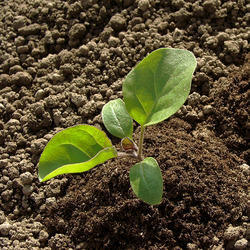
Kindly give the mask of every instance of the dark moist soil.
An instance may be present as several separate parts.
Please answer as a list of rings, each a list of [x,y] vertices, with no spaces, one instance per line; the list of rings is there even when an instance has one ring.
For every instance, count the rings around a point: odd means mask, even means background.
[[[173,0],[53,0],[18,0],[12,1],[2,0],[0,4],[0,250],[42,249],[46,250],[95,249],[138,249],[243,250],[249,248],[249,215],[247,211],[247,187],[249,176],[249,141],[250,137],[249,104],[250,97],[249,86],[250,63],[249,42],[249,16],[250,2],[246,0],[217,1]],[[127,73],[150,52],[161,47],[183,48],[193,52],[198,61],[192,82],[192,88],[186,103],[173,117],[159,124],[146,129],[143,155],[156,158],[162,171],[164,182],[163,200],[160,205],[150,206],[137,199],[131,189],[129,181],[129,169],[136,161],[129,159],[114,159],[85,173],[60,176],[44,183],[39,183],[37,162],[45,146],[55,133],[70,126],[86,123],[104,129],[100,115],[103,104],[122,96],[122,82]],[[112,141],[119,149],[119,141],[111,136]],[[133,138],[138,141],[138,127]]]
[[[50,233],[60,233],[69,235],[75,244],[82,243],[82,247],[97,249],[103,248],[108,249],[137,249],[185,248],[188,243],[193,243],[203,249],[210,247],[215,235],[221,237],[228,224],[232,223],[236,225],[240,222],[242,213],[245,213],[246,205],[246,199],[241,196],[246,192],[247,182],[242,182],[241,170],[237,167],[243,162],[236,155],[232,155],[224,144],[222,140],[218,139],[214,133],[205,129],[194,133],[190,124],[178,118],[173,118],[166,122],[146,129],[144,155],[156,157],[161,168],[164,182],[164,194],[162,203],[157,206],[149,206],[135,198],[129,185],[129,167],[134,163],[132,160],[118,159],[96,168],[92,171],[82,175],[70,177],[70,184],[67,188],[65,197],[59,199],[56,206],[48,208],[45,221]]]
[[[217,84],[211,92],[211,97],[207,102],[215,107],[210,117],[199,123],[188,122],[176,117],[146,129],[144,144],[144,155],[156,158],[162,171],[164,183],[164,194],[162,203],[157,206],[149,206],[136,198],[132,192],[129,181],[129,168],[137,161],[129,159],[116,159],[97,167],[90,172],[80,175],[72,175],[63,197],[58,199],[57,204],[49,208],[43,217],[48,230],[53,235],[57,233],[68,235],[73,242],[63,243],[54,242],[52,246],[58,249],[65,248],[76,245],[81,249],[184,249],[193,244],[202,249],[207,249],[214,244],[214,237],[222,238],[225,230],[229,224],[237,226],[242,224],[242,215],[246,213],[247,198],[245,194],[247,190],[247,180],[242,175],[242,170],[238,167],[249,157],[246,140],[249,132],[247,128],[247,112],[249,96],[249,89],[248,74],[250,65],[248,60],[244,65],[242,71],[223,79],[223,85]],[[138,141],[139,127],[134,140]]]

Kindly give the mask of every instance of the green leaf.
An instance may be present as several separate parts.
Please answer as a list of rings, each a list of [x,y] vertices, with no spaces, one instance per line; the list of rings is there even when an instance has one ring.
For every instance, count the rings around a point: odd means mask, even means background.
[[[57,133],[47,144],[39,160],[39,180],[44,181],[48,180],[56,176],[67,173],[78,173],[86,171],[97,165],[102,163],[109,159],[116,157],[117,153],[111,142],[104,132],[90,125],[76,125],[78,126],[71,127]]]
[[[187,98],[190,91],[192,76],[197,64],[196,60],[193,54],[187,50],[167,48],[162,48],[154,51],[141,61],[127,76],[123,84],[123,95],[126,108],[131,117],[141,125],[146,126],[158,123],[166,119],[175,113],[184,103]]]
[[[163,183],[161,171],[156,160],[151,157],[147,157],[149,158],[146,158],[141,162],[134,165],[130,170],[130,183],[133,190],[137,197],[144,201],[145,202],[151,205],[159,204],[161,202],[163,191]]]
[[[127,137],[126,137],[122,139],[121,142],[121,147],[123,150],[128,152],[129,151],[137,151],[138,149],[137,145],[134,142],[134,141]]]
[[[133,128],[133,121],[126,109],[124,102],[119,98],[108,102],[109,103],[105,104],[102,110],[102,116],[103,122],[108,131],[113,135],[117,137],[123,139],[121,138],[127,137],[132,138]]]

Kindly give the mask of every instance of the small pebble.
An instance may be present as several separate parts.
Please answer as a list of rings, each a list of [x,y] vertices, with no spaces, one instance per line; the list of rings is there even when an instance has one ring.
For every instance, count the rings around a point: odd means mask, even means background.
[[[188,105],[192,106],[193,107],[199,103],[200,101],[200,97],[201,97],[199,93],[195,92],[193,92],[193,93],[189,95],[188,100]]]
[[[45,94],[44,90],[40,89],[36,92],[35,97],[38,101],[39,100],[43,98]]]
[[[33,191],[33,187],[30,185],[24,185],[22,190],[24,195],[27,196],[29,196]]]
[[[248,241],[248,240],[244,238],[242,239],[241,239],[235,242],[234,246],[236,250],[242,250],[247,249]]]
[[[29,172],[24,172],[26,173],[22,173],[20,176],[21,181],[23,185],[29,184],[32,183],[33,179],[33,175]]]
[[[49,235],[46,231],[42,230],[41,230],[39,234],[39,241],[42,242],[46,242],[47,238],[48,240]]]
[[[112,16],[110,20],[110,24],[112,28],[116,31],[120,31],[124,29],[125,29],[126,25],[126,19],[122,16],[119,14],[115,14],[117,15]]]
[[[12,229],[12,225],[7,222],[4,222],[4,223],[0,225],[0,235],[7,236],[8,235],[10,230]]]
[[[190,250],[198,250],[198,248],[196,244],[188,243],[187,245],[187,249]]]
[[[4,212],[0,210],[0,224],[5,222],[6,218]]]
[[[146,11],[150,6],[149,0],[139,0],[138,4],[138,8],[142,11]]]
[[[244,163],[245,164],[240,165],[240,167],[243,173],[247,176],[250,174],[250,166]]]
[[[240,233],[240,227],[237,227],[229,226],[226,230],[224,234],[224,239],[229,241],[231,240],[235,240],[239,237]]]
[[[205,107],[204,105],[203,111],[205,115],[209,115],[209,114],[213,113],[213,109],[212,105],[206,105]]]

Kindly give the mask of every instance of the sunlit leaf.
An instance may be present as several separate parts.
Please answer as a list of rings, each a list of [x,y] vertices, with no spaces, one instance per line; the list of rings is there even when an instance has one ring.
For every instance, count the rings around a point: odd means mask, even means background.
[[[175,113],[184,103],[187,98],[190,91],[192,76],[196,67],[196,60],[194,56],[191,52],[181,49],[163,48],[154,51],[141,61],[126,77],[123,84],[123,95],[126,108],[131,117],[141,125],[146,126],[158,123],[166,119]]]
[[[39,177],[40,181],[44,181],[61,174],[70,173],[78,173],[86,171],[97,165],[117,156],[116,150],[104,132],[90,125],[76,125],[78,126],[71,127],[57,133],[47,144],[39,160]]]
[[[104,106],[102,110],[102,116],[103,122],[107,130],[113,135],[119,138],[129,137],[132,138],[133,128],[133,123],[132,119],[128,113],[125,106],[124,102],[120,99],[116,99],[111,101],[110,101],[106,104]]]

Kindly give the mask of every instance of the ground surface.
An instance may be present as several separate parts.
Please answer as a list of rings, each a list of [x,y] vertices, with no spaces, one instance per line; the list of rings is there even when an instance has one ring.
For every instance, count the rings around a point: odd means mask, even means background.
[[[64,1],[2,0],[0,4],[0,249],[9,249],[247,249],[247,179],[249,175],[249,152],[247,144],[249,137],[249,75],[250,69],[249,38],[250,34],[249,19],[250,2],[246,0],[236,1],[154,0]],[[146,54],[160,47],[184,48],[193,52],[197,58],[198,64],[193,80],[191,93],[185,105],[171,119],[146,129],[144,155],[156,158],[162,170],[164,182],[164,194],[162,204],[151,207],[135,198],[129,185],[129,167],[134,160],[114,159],[83,174],[62,176],[41,184],[37,178],[37,164],[41,153],[50,138],[60,129],[85,122],[102,128],[99,112],[105,103],[122,95],[121,88],[123,78]],[[119,146],[117,139],[112,138],[113,142]]]

